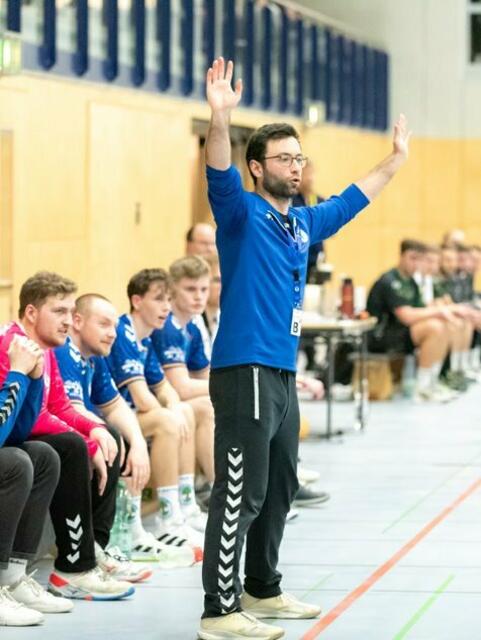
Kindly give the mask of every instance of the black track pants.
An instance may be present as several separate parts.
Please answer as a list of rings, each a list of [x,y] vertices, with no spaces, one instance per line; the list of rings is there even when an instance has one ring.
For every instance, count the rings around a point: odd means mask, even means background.
[[[244,588],[253,597],[264,598],[280,595],[281,574],[277,570],[279,549],[283,534],[286,517],[298,488],[297,467],[299,425],[299,412],[294,373],[255,365],[213,370],[210,377],[210,393],[215,412],[215,481],[210,502],[204,549],[203,582],[205,593],[205,608],[203,617],[213,617],[239,610],[239,597],[242,590],[239,575],[239,564],[244,539],[246,539],[245,578]]]

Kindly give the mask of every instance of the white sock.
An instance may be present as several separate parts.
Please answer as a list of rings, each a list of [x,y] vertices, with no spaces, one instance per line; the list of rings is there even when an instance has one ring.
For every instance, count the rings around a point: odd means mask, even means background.
[[[431,368],[432,380],[432,384],[433,386],[437,384],[438,383],[440,374],[442,369],[443,364],[442,360],[438,362],[434,363]]]
[[[466,372],[470,367],[470,352],[467,350],[465,350],[461,352],[461,371]]]
[[[450,356],[450,367],[452,371],[457,372],[461,371],[461,358],[462,352],[452,350]]]
[[[133,496],[129,495],[131,507],[131,529],[132,537],[134,540],[141,537],[144,533],[141,516],[141,496]]]
[[[159,514],[160,519],[164,521],[166,520],[182,518],[183,519],[182,513],[179,501],[179,489],[178,485],[171,485],[173,486],[157,487],[157,493],[160,507]]]
[[[27,561],[26,559],[14,557],[11,557],[7,568],[0,570],[0,586],[10,586],[15,584],[20,581],[22,577],[26,575]]]
[[[183,474],[179,476],[179,496],[180,504],[181,508],[184,513],[189,511],[196,504],[195,499],[194,474]]]
[[[418,367],[416,374],[416,385],[418,390],[425,390],[430,388],[432,380],[432,368]]]
[[[481,347],[477,346],[473,347],[470,351],[470,366],[473,370],[478,371],[481,367]]]

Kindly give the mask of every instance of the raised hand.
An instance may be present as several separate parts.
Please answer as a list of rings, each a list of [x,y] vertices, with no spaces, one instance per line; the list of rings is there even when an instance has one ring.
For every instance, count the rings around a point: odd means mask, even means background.
[[[412,132],[407,130],[407,122],[406,117],[401,113],[394,126],[393,141],[393,149],[394,153],[398,154],[406,158],[408,157],[409,146],[409,142]]]
[[[206,93],[208,102],[213,112],[229,111],[235,108],[238,104],[241,98],[242,92],[242,80],[238,79],[233,90],[232,85],[233,70],[234,68],[233,62],[229,61],[226,66],[223,58],[221,56],[213,62],[212,67],[208,68],[206,79]]]

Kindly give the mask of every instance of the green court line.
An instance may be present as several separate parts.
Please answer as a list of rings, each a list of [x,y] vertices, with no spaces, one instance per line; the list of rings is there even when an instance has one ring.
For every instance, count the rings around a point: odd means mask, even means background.
[[[444,592],[455,577],[455,575],[450,575],[434,592],[431,596],[415,613],[399,632],[394,636],[393,640],[403,640],[414,626]]]
[[[414,511],[421,504],[434,494],[451,480],[466,469],[470,467],[473,462],[481,456],[481,452],[478,452],[475,456],[466,463],[462,463],[462,467],[454,472],[428,493],[421,498],[404,512],[386,528],[382,531],[382,535],[386,533]]]
[[[310,588],[300,596],[300,600],[302,600],[308,595],[314,591],[315,591],[322,585],[331,577],[335,574],[331,573],[322,578],[317,582]]]

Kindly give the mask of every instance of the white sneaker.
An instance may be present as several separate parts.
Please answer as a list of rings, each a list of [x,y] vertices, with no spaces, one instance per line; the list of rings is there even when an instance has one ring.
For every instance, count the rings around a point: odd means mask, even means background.
[[[185,519],[185,524],[199,532],[204,533],[206,528],[207,520],[207,515],[201,511],[200,507],[195,503],[189,507],[181,510]]]
[[[9,587],[9,591],[14,600],[26,606],[30,609],[43,613],[64,613],[72,611],[74,606],[72,601],[66,598],[54,595],[45,590],[33,577],[35,571],[31,575],[25,576],[14,586]]]
[[[182,519],[163,519],[156,516],[156,536],[159,541],[169,544],[169,541],[165,537],[173,536],[177,538],[184,539],[192,546],[203,549],[204,543],[204,535],[191,527]]]
[[[118,547],[113,547],[103,550],[98,543],[95,543],[95,555],[99,567],[106,573],[117,580],[125,581],[134,583],[143,581],[151,577],[153,572],[151,567],[147,565],[141,568],[133,564],[121,551]]]
[[[245,612],[237,612],[212,618],[205,618],[201,620],[198,638],[202,640],[228,640],[243,639],[276,640],[284,636],[285,632],[282,628],[266,624],[261,622],[254,617]]]
[[[55,595],[67,596],[76,599],[82,599],[92,601],[105,601],[122,599],[132,595],[136,590],[129,582],[117,580],[111,577],[98,566],[93,569],[84,573],[65,574],[55,571],[50,576],[48,590]]]
[[[197,561],[196,555],[193,547],[187,544],[178,546],[168,545],[158,541],[152,533],[144,531],[141,536],[133,540],[131,559],[134,562],[142,562],[146,561],[158,563],[158,566],[163,569],[169,569],[193,566]]]
[[[251,596],[245,592],[241,595],[241,605],[244,610],[257,618],[303,619],[308,619],[317,617],[321,612],[321,608],[317,605],[308,604],[287,593],[283,593],[278,596],[274,597],[258,599]]]
[[[11,595],[8,587],[0,587],[0,626],[30,626],[42,624],[44,620],[43,614],[35,610],[31,609],[16,601]]]
[[[299,484],[304,485],[308,484],[313,483],[319,480],[321,475],[319,472],[306,468],[298,464],[297,471],[297,475]]]
[[[431,388],[419,389],[415,390],[414,400],[416,403],[433,402],[448,403],[460,396],[458,393],[448,388],[440,383]]]

